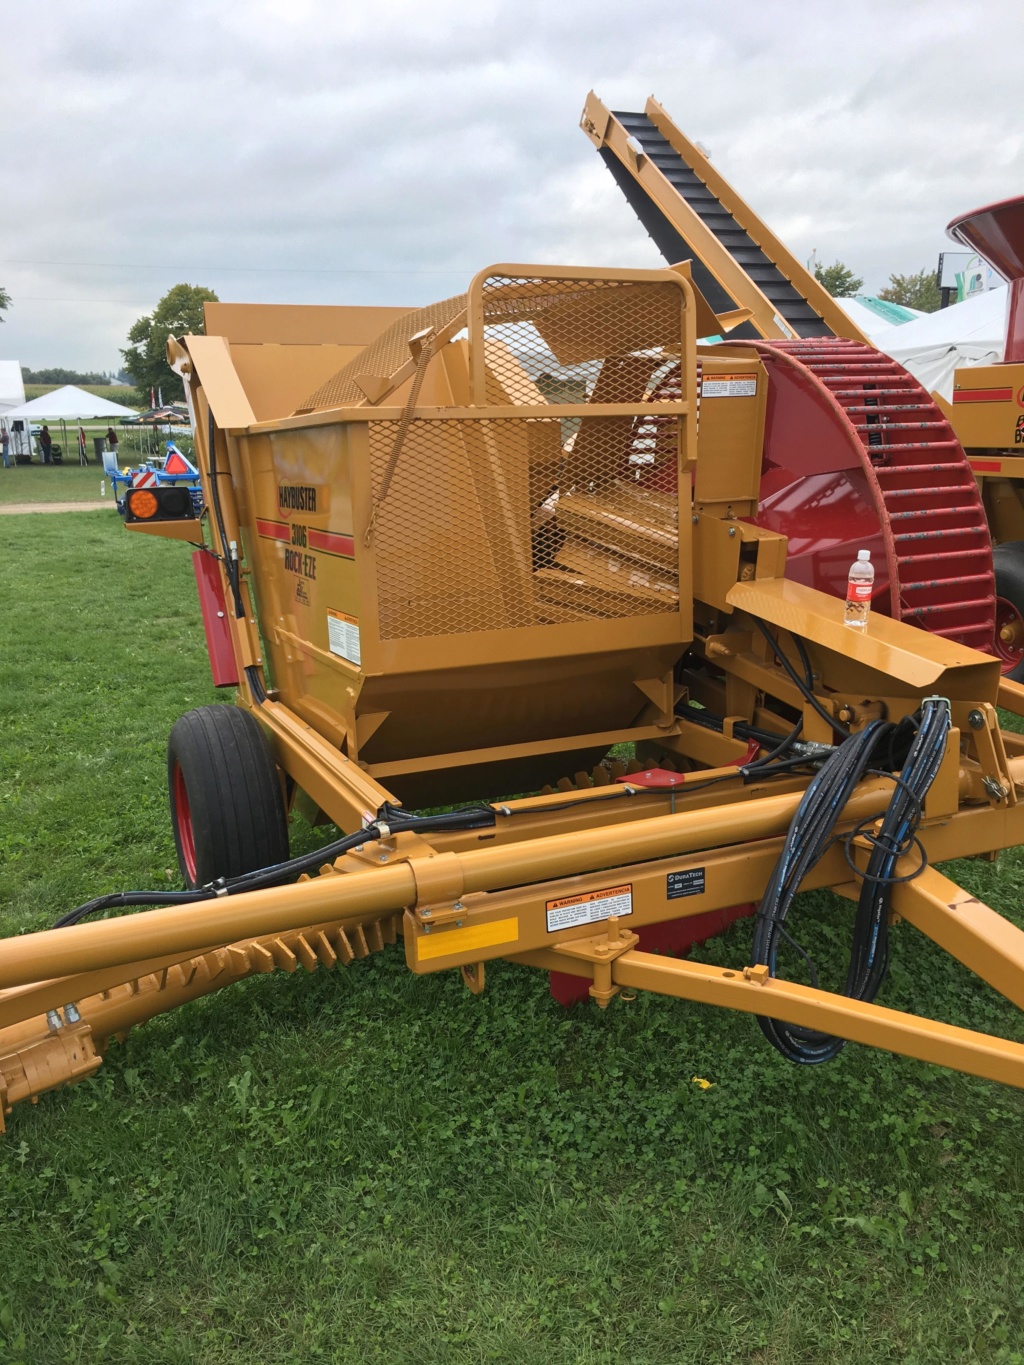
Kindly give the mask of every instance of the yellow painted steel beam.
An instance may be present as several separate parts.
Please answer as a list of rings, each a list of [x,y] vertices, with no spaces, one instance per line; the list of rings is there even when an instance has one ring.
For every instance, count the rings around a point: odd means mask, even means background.
[[[494,421],[508,418],[525,419],[544,419],[578,417],[624,417],[637,415],[637,404],[619,403],[545,403],[514,406],[487,404],[466,407],[454,406],[418,405],[409,411],[412,420]],[[293,417],[270,419],[254,423],[247,434],[255,435],[353,422],[382,421],[399,421],[407,411],[396,406],[368,407],[348,406],[318,410]],[[688,399],[647,402],[643,404],[643,416],[671,416],[690,415],[693,406]]]
[[[12,1027],[0,1028],[0,1134],[4,1115],[14,1103],[87,1077],[100,1065],[102,1051],[111,1037],[122,1038],[130,1029],[152,1018],[257,973],[279,969],[288,971],[346,964],[369,955],[396,941],[397,915],[346,926],[324,924],[267,938],[233,944],[147,972],[152,963],[140,963],[131,977],[85,997],[67,991],[68,981],[44,983],[38,991],[61,989],[60,1004],[75,1004],[79,1017],[72,1022],[68,1011],[54,1003],[46,1007],[57,1013],[36,1015]],[[21,996],[23,1005],[31,993],[5,992],[3,998]],[[87,976],[71,980],[81,987]]]
[[[0,1031],[9,1030],[23,1021],[70,1003],[76,1003],[86,996],[111,990],[133,978],[150,975],[175,965],[183,960],[181,953],[171,953],[146,960],[119,965],[92,972],[68,975],[0,991]]]
[[[927,867],[916,879],[893,886],[892,907],[894,911],[1019,1007],[1024,1009],[1024,932],[968,892],[931,867]],[[918,865],[919,855],[915,849],[900,862],[898,873],[904,875]]]
[[[852,631],[844,625],[844,605],[839,599],[789,579],[743,581],[732,586],[727,597],[730,606],[786,630],[918,691],[961,677],[975,688],[970,697],[976,703],[995,699],[1000,677],[998,659],[900,621],[873,613],[866,631]]]
[[[980,1077],[1024,1088],[1024,1045],[783,980],[746,975],[745,969],[727,969],[631,950],[611,962],[611,978],[616,986],[650,991],[679,998],[770,1017],[795,1026],[823,1032]]]
[[[1024,685],[1004,677],[1000,679],[997,700],[999,706],[1018,716],[1024,716]]]
[[[784,244],[691,140],[676,126],[661,104],[651,97],[646,102],[645,111],[657,128],[691,169],[695,171],[738,225],[742,227],[810,305],[826,322],[836,335],[870,343],[869,339],[808,269]]]
[[[797,792],[760,798],[737,808],[726,806],[651,818],[638,825],[608,825],[506,845],[494,845],[356,872],[201,902],[6,939],[0,942],[0,988],[17,986],[78,972],[93,971],[176,952],[186,956],[238,940],[302,927],[312,922],[379,916],[411,906],[478,891],[491,891],[710,848],[725,847],[781,834],[787,829],[802,796]],[[863,783],[844,811],[844,819],[857,820],[885,809],[892,785],[877,778]]]
[[[350,832],[360,827],[367,812],[374,814],[385,801],[395,802],[395,796],[286,706],[272,699],[260,705],[252,705],[253,713],[271,734],[282,766],[297,783],[342,830]]]
[[[554,739],[528,742],[385,762],[368,765],[367,771],[375,778],[385,778],[402,774],[444,770],[451,767],[466,766],[543,754],[556,754],[581,749],[609,748],[615,744],[648,740],[661,740],[679,734],[679,724],[673,724],[666,726],[648,725]]]

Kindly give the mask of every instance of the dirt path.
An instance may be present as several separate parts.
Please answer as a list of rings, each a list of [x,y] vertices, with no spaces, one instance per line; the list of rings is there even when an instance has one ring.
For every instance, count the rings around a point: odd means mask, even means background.
[[[114,503],[111,499],[104,501],[74,502],[68,501],[11,503],[13,504],[0,504],[0,515],[7,515],[27,513],[54,513],[108,509],[114,509]]]

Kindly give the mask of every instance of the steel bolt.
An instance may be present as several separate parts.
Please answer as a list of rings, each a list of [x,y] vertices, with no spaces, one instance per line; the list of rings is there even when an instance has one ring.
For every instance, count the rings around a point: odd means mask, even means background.
[[[972,709],[968,715],[968,723],[971,728],[977,730],[983,728],[985,723],[983,713],[976,709]]]
[[[699,518],[695,513],[692,517],[692,522],[695,526],[699,522]]]
[[[432,913],[431,909],[425,909],[421,911],[421,918],[427,918],[431,917]]]
[[[736,537],[737,532],[735,527],[730,527],[728,533],[729,537],[732,538]]]

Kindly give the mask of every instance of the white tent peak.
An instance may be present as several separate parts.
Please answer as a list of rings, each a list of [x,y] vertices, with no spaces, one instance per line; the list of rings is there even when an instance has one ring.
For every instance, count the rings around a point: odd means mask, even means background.
[[[18,361],[0,360],[0,415],[4,415],[9,408],[25,403],[25,395],[21,367]]]
[[[890,330],[876,339],[876,345],[911,372],[927,390],[938,393],[948,401],[952,399],[955,371],[959,368],[1000,362],[1003,356],[1008,289],[1003,285]]]
[[[75,385],[67,385],[10,409],[3,414],[6,419],[21,418],[38,421],[56,420],[70,420],[137,416],[135,410],[107,399],[93,395]]]

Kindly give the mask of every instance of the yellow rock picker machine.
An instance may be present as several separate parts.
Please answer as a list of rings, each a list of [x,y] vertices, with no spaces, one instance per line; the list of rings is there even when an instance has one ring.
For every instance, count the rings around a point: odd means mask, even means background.
[[[746,305],[725,308],[681,260],[661,270],[499,264],[480,271],[464,294],[418,310],[207,304],[206,333],[169,343],[190,400],[206,511],[169,489],[132,489],[125,498],[128,529],[191,542],[214,680],[237,701],[187,713],[171,731],[168,764],[171,810],[185,890],[109,894],[65,914],[52,929],[0,941],[0,1099],[3,1107],[93,1073],[109,1043],[148,1018],[258,972],[336,967],[393,945],[415,974],[457,970],[471,992],[484,990],[487,962],[501,958],[550,973],[554,994],[613,1007],[620,992],[651,991],[751,1013],[782,1054],[800,1063],[827,1061],[849,1040],[1024,1086],[1024,1046],[880,1004],[893,930],[924,933],[1017,1006],[1024,1006],[1024,933],[934,870],[937,860],[991,854],[1024,841],[1024,737],[1000,729],[997,704],[1024,716],[1024,689],[1005,679],[992,652],[992,565],[980,502],[962,450],[947,429],[906,440],[872,422],[875,401],[908,382],[861,342],[812,332],[813,364],[793,337],[698,346],[696,338],[726,332]],[[801,947],[799,888],[830,888],[849,902],[849,972],[840,990],[824,989]],[[857,548],[879,546],[875,603],[865,629],[845,624],[842,591]],[[747,915],[749,950],[719,966],[688,960],[687,949]],[[313,855],[289,858],[287,827],[292,811],[335,824],[340,836]],[[881,544],[871,541],[850,489],[894,509]],[[844,539],[807,549],[819,503],[848,523]],[[786,504],[787,474],[817,480],[817,494]]]

